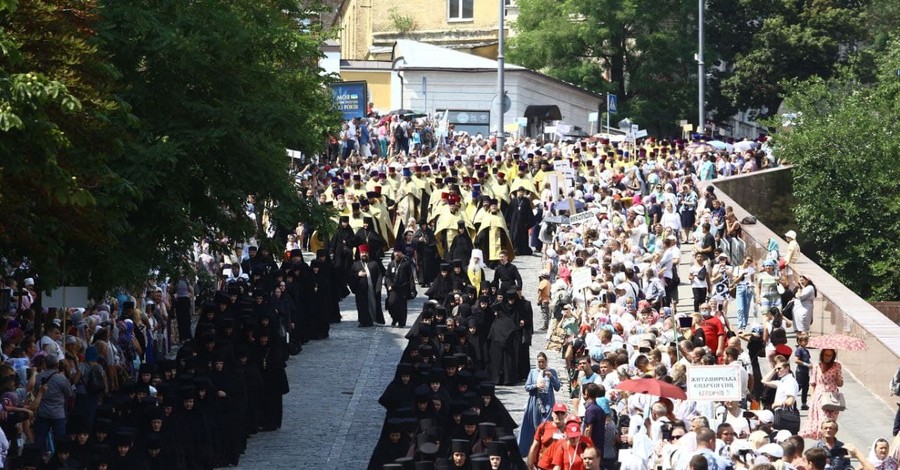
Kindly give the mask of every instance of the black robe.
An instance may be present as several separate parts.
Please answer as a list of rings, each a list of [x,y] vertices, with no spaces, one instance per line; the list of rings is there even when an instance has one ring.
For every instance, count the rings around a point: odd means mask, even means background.
[[[358,229],[355,235],[356,239],[359,244],[368,244],[370,259],[380,260],[384,255],[387,247],[387,243],[383,237],[379,233],[373,230]]]
[[[522,278],[516,266],[510,262],[504,264],[500,264],[496,267],[494,279],[492,285],[498,288],[498,293],[504,293],[509,289],[522,287]]]
[[[534,224],[534,217],[531,200],[526,197],[513,197],[505,213],[511,239],[516,255],[531,255],[532,251],[529,245],[529,236],[528,231]]]
[[[359,243],[351,227],[339,227],[329,247],[329,257],[333,260],[335,268],[341,273],[344,273],[351,265],[353,261],[353,249],[359,245]]]
[[[320,266],[318,273],[311,273],[303,284],[303,294],[304,303],[307,307],[310,314],[310,334],[312,339],[317,340],[325,339],[329,337],[331,320],[333,317],[332,304],[334,299],[331,287],[332,285],[328,272],[324,272]]]
[[[439,275],[433,282],[425,294],[430,300],[435,300],[443,305],[448,295],[454,291],[454,280],[451,274],[449,272],[447,276]]]
[[[384,269],[379,261],[370,258],[365,264],[362,260],[358,260],[353,263],[347,274],[347,282],[355,296],[355,300],[358,314],[358,320],[361,326],[371,326],[375,323],[384,324],[385,321],[381,305],[381,288]],[[359,272],[364,270],[365,265],[368,269],[371,280],[371,287],[368,277],[360,277]],[[373,289],[374,299],[374,304],[370,304],[369,293]]]
[[[474,247],[473,243],[467,232],[463,230],[463,233],[458,233],[454,238],[445,258],[446,262],[451,262],[454,260],[462,260],[465,264],[471,258],[471,254]]]
[[[386,302],[386,307],[392,319],[392,323],[402,327],[406,326],[408,313],[407,304],[408,300],[412,297],[412,292],[414,288],[414,282],[411,263],[405,256],[399,263],[393,259],[389,264],[384,279],[384,284],[388,291]]]
[[[416,246],[416,265],[418,269],[418,279],[422,286],[430,285],[438,275],[438,265],[437,242],[434,231],[429,227],[424,227],[415,232],[413,239]]]
[[[488,370],[492,381],[499,385],[515,385],[518,380],[518,369],[517,364],[519,345],[516,340],[520,337],[517,333],[518,325],[518,310],[516,304],[511,305],[504,301],[493,306],[493,310],[496,314],[488,335],[490,347]]]
[[[289,392],[289,387],[285,369],[286,365],[284,361],[285,356],[274,337],[270,337],[268,345],[257,345],[254,351],[254,359],[259,368],[262,380],[261,395],[251,396],[250,400],[259,400],[259,424],[261,429],[265,431],[272,431],[280,428],[282,423],[283,407],[283,395]]]
[[[530,359],[531,361],[530,349],[533,332],[533,310],[531,302],[525,299],[521,299],[517,302],[518,306],[519,318],[520,322],[524,322],[524,326],[519,326],[519,334],[521,341],[519,345],[518,366],[518,378],[523,381],[527,379],[529,373],[531,368]]]

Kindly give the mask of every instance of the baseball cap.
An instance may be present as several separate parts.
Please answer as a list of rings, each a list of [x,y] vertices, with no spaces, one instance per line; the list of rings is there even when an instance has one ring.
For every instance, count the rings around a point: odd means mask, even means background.
[[[769,443],[764,445],[757,450],[757,454],[763,454],[779,459],[783,458],[783,450],[780,444],[773,443]]]
[[[774,415],[772,411],[768,410],[760,410],[756,412],[756,413],[761,423],[766,424],[770,424],[774,422]]]
[[[557,403],[552,407],[552,412],[556,413],[557,412],[562,412],[564,413],[568,411],[566,405],[562,403]]]
[[[566,434],[567,438],[581,437],[582,434],[580,426],[576,422],[571,422],[566,425]]]
[[[776,443],[780,443],[786,440],[792,436],[792,434],[789,430],[783,429],[778,431],[775,435],[774,440]]]

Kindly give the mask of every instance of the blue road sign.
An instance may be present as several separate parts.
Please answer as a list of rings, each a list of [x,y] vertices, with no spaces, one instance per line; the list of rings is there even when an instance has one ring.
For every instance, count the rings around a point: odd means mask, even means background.
[[[616,95],[610,94],[607,95],[608,100],[607,107],[609,113],[612,114],[616,114],[617,112],[617,99]]]

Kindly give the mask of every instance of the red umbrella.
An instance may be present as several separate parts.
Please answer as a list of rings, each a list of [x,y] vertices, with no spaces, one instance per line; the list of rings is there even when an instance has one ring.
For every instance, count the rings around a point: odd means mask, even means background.
[[[636,393],[644,393],[655,396],[676,399],[686,399],[687,395],[680,387],[657,379],[649,378],[644,378],[640,379],[632,379],[623,381],[616,385],[615,389]]]

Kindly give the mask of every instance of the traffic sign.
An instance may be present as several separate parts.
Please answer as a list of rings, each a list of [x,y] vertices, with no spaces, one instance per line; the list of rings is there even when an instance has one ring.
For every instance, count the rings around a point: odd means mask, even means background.
[[[607,97],[607,109],[608,113],[613,114],[617,114],[617,99],[616,95],[608,94]]]

